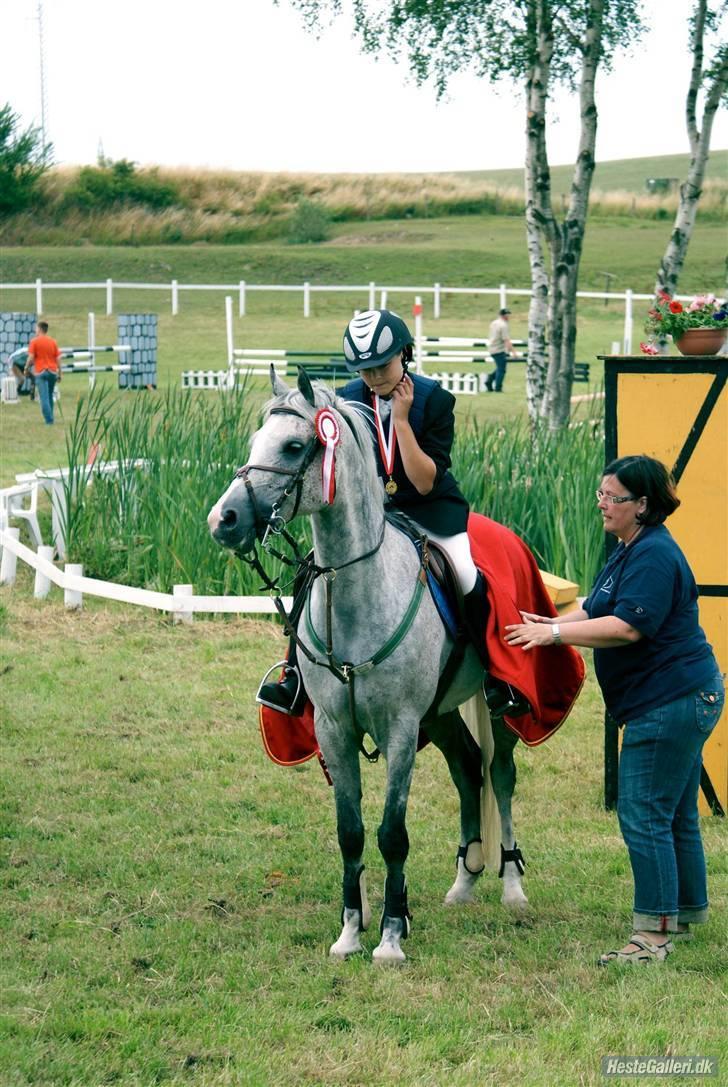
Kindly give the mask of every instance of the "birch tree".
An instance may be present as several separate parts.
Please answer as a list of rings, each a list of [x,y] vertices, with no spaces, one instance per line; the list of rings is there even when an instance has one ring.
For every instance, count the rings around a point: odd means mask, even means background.
[[[531,273],[532,299],[529,313],[527,400],[532,423],[544,417],[552,430],[565,426],[569,419],[576,339],[576,295],[593,171],[598,118],[594,85],[599,68],[609,67],[614,52],[636,38],[642,30],[637,0],[429,0],[397,0],[385,5],[374,0],[354,0],[355,32],[366,52],[406,56],[418,84],[433,79],[438,96],[444,95],[451,75],[468,69],[492,82],[505,81],[520,87],[524,96],[527,145],[525,168],[526,206],[526,239]],[[581,122],[580,139],[568,202],[561,222],[553,210],[547,142],[548,107],[556,84],[578,92]],[[344,0],[288,0],[301,13],[310,29],[319,29],[322,16],[341,14]]]
[[[679,203],[671,235],[657,273],[655,292],[664,291],[671,295],[675,293],[696,219],[709,152],[713,122],[717,112],[728,91],[728,45],[724,39],[716,48],[710,61],[706,63],[705,52],[706,39],[711,33],[718,34],[728,8],[728,3],[723,0],[715,7],[711,7],[707,0],[697,0],[691,17],[689,33],[692,58],[691,74],[686,100],[686,124],[691,156],[687,177],[680,187]],[[703,96],[702,124],[698,120],[698,103],[701,92]]]

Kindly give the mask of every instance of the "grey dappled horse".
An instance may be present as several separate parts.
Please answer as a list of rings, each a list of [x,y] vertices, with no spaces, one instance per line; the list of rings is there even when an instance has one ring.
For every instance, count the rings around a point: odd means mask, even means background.
[[[400,942],[410,931],[404,868],[409,846],[405,820],[420,725],[443,754],[460,798],[460,840],[456,878],[445,899],[449,903],[468,902],[486,862],[493,863],[493,845],[497,846],[493,793],[480,788],[490,776],[500,816],[501,850],[515,851],[502,865],[504,904],[520,909],[526,905],[511,820],[511,799],[515,783],[514,734],[499,720],[491,726],[481,689],[482,665],[470,646],[448,689],[433,708],[439,678],[454,647],[428,591],[423,592],[410,626],[402,623],[417,592],[421,563],[411,540],[384,520],[382,484],[377,474],[371,431],[359,408],[336,397],[329,389],[301,374],[296,391],[271,375],[275,399],[268,404],[263,424],[253,437],[249,460],[208,516],[211,532],[218,543],[242,553],[250,551],[272,521],[275,528],[301,514],[311,516],[315,565],[328,572],[313,581],[308,612],[301,616],[297,635],[318,663],[299,650],[299,667],[315,710],[315,732],[334,786],[338,838],[343,860],[343,928],[329,953],[340,958],[361,950],[360,934],[370,922],[363,863],[364,833],[361,811],[360,751],[367,732],[387,760],[386,800],[377,842],[387,867],[380,943],[373,953],[375,961],[404,961]],[[322,488],[322,447],[315,434],[315,416],[319,408],[330,408],[341,432],[335,452],[335,499],[325,505]],[[385,645],[391,646],[386,659],[372,666],[371,661]],[[467,711],[479,748],[458,710]]]

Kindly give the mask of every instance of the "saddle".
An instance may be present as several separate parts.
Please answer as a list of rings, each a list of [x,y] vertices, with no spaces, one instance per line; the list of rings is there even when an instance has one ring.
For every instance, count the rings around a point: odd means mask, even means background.
[[[424,566],[429,590],[438,612],[450,636],[456,641],[468,639],[465,621],[463,595],[458,576],[446,551],[423,533],[419,527],[400,511],[387,511],[385,515],[388,521],[412,541]]]

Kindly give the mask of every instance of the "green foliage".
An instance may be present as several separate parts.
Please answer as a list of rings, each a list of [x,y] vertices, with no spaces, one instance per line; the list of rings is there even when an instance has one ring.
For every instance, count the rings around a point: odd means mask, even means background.
[[[10,105],[6,104],[0,110],[0,216],[9,216],[22,211],[29,207],[38,199],[40,179],[48,168],[52,148],[50,144],[43,144],[39,128],[30,126],[21,132],[19,115],[14,113]]]
[[[228,485],[236,468],[244,461],[251,433],[250,412],[245,388],[210,398],[170,388],[164,395],[146,392],[126,397],[120,405],[103,388],[79,399],[75,417],[67,429],[66,453],[70,474],[65,486],[68,509],[66,532],[68,554],[92,576],[167,593],[175,583],[192,583],[198,593],[217,595],[228,593],[248,594],[257,591],[257,581],[247,568],[212,541],[206,521],[208,511]],[[99,461],[118,461],[118,470],[106,475],[87,467],[88,451],[97,444],[100,450]]]
[[[97,167],[83,167],[78,176],[65,192],[64,203],[67,208],[76,208],[86,210],[105,210],[119,204],[143,205],[155,209],[167,208],[179,201],[178,191],[172,183],[160,180],[156,169],[139,172],[133,162],[124,159],[114,162],[103,159]]]
[[[554,433],[545,427],[532,431],[524,418],[513,420],[481,423],[473,419],[457,433],[453,454],[453,471],[473,509],[507,525],[525,541],[533,552],[541,568],[579,584],[582,592],[587,592],[602,562],[604,537],[601,521],[594,508],[593,491],[604,463],[604,435],[601,423],[574,419],[570,427]]]
[[[298,201],[290,223],[289,234],[289,240],[291,244],[299,244],[314,243],[324,241],[329,237],[331,217],[329,212],[321,203],[301,197]]]

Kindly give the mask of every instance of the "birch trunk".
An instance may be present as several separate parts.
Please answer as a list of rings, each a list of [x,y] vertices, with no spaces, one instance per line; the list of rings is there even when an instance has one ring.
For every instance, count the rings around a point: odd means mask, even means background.
[[[708,85],[703,114],[702,128],[698,131],[697,116],[697,99],[703,77],[704,38],[707,0],[698,0],[692,41],[693,51],[693,63],[686,103],[686,122],[691,152],[691,160],[687,177],[680,188],[680,198],[671,236],[660,264],[655,285],[655,294],[662,289],[672,296],[675,292],[695,223],[709,152],[713,122],[723,94],[728,86],[728,47],[723,47]]]
[[[546,109],[548,98],[551,59],[553,54],[553,38],[548,0],[530,0],[527,13],[527,29],[531,55],[527,76],[527,141],[525,178],[526,198],[526,234],[531,276],[532,295],[529,309],[526,384],[528,414],[533,426],[538,420],[545,389],[547,372],[546,339],[550,282],[543,248],[544,238],[556,234],[557,228],[552,209],[550,175],[546,144]]]
[[[605,0],[590,0],[586,31],[583,42],[583,61],[580,88],[580,141],[566,217],[555,238],[550,238],[553,271],[549,318],[550,342],[548,374],[540,414],[547,419],[549,428],[555,430],[565,427],[570,419],[570,402],[573,380],[576,339],[576,299],[579,269],[587,220],[589,196],[595,165],[595,149],[598,117],[595,99],[595,81],[602,53],[602,35]]]

